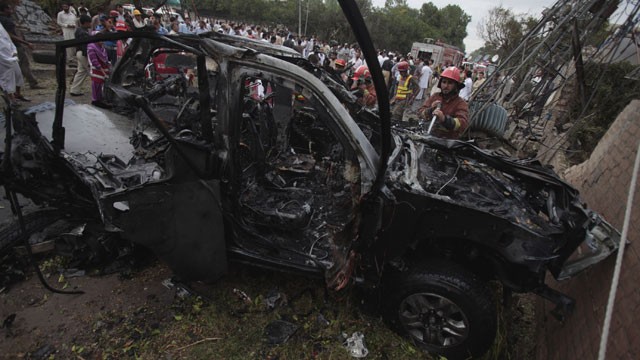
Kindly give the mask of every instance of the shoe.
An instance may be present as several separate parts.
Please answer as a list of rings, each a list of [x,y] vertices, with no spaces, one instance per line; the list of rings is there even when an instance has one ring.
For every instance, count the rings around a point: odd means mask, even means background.
[[[111,109],[112,107],[112,105],[107,103],[105,103],[101,101],[93,101],[90,103],[94,106],[105,109]]]
[[[33,84],[35,85],[30,85],[30,89],[44,89],[46,88],[37,84]]]
[[[79,93],[70,93],[70,95],[75,97],[79,96],[83,96],[85,94]]]
[[[31,99],[27,98],[22,95],[15,95],[15,99],[20,100],[26,102],[31,102]]]

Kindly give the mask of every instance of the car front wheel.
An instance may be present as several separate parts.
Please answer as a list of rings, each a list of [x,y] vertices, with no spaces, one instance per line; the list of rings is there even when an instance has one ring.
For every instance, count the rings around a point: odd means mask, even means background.
[[[411,266],[409,270],[400,272],[388,279],[385,293],[386,297],[385,316],[401,334],[412,339],[417,346],[431,353],[442,355],[449,359],[463,359],[479,357],[489,349],[495,338],[497,323],[496,306],[491,292],[486,283],[459,266],[448,262],[425,260],[426,264]]]

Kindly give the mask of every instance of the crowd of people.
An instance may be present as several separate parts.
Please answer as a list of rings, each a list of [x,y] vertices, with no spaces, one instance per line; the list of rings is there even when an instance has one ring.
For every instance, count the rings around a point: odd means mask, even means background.
[[[105,9],[92,16],[82,2],[77,8],[71,3],[63,3],[56,19],[65,39],[86,38],[101,33],[124,31],[152,31],[162,34],[199,34],[207,32],[215,32],[244,37],[287,47],[296,50],[313,65],[333,73],[355,94],[363,107],[373,108],[377,107],[377,96],[368,67],[357,45],[319,39],[315,36],[300,36],[284,27],[274,28],[222,20],[200,19],[193,22],[189,18],[183,19],[168,13],[155,13],[151,10],[125,9],[120,3],[112,9]],[[448,64],[434,64],[432,60],[411,57],[380,49],[378,59],[389,92],[392,109],[392,121],[402,122],[407,110],[425,119],[433,117],[437,122],[433,133],[441,136],[455,138],[466,129],[468,114],[467,102],[484,81],[484,72],[478,72],[474,81],[472,72],[461,70]],[[67,49],[67,65],[77,69],[70,87],[70,96],[81,96],[87,78],[91,79],[92,104],[102,107],[110,107],[103,100],[102,89],[111,67],[123,53],[127,41],[104,41]],[[38,87],[37,81],[31,74],[25,48],[33,48],[16,31],[11,15],[13,10],[11,5],[1,2],[0,17],[3,27],[0,31],[1,51],[0,66],[5,70],[0,77],[0,84],[13,102],[28,101],[20,92],[26,78],[33,89]]]

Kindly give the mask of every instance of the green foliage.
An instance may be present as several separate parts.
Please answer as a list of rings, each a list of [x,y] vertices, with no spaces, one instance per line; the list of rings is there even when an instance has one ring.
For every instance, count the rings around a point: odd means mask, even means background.
[[[629,104],[631,100],[640,98],[640,87],[637,80],[630,79],[623,77],[635,67],[627,62],[609,64],[591,63],[585,64],[586,87],[594,90],[592,101],[583,109],[577,98],[570,111],[570,119],[582,119],[572,129],[569,135],[572,153],[570,155],[571,161],[578,162],[586,160],[602,137],[621,111]]]
[[[511,53],[521,42],[525,34],[537,24],[537,20],[532,17],[513,13],[510,9],[499,6],[489,9],[489,15],[478,26],[478,32],[485,43],[484,47],[478,52],[483,53],[496,53],[503,57]]]
[[[467,25],[471,20],[471,16],[467,15],[458,5],[448,5],[440,10],[440,18],[444,21],[438,27],[442,32],[441,39],[447,43],[457,46],[460,48],[464,48],[463,40],[467,35],[466,29]]]

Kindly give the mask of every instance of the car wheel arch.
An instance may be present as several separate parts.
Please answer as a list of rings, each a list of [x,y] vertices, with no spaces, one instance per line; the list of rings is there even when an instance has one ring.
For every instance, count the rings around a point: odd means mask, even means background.
[[[477,357],[485,353],[493,343],[497,329],[497,316],[494,296],[484,280],[458,264],[440,259],[431,259],[428,263],[409,262],[404,270],[391,272],[383,280],[382,314],[384,319],[402,335],[411,339],[419,348],[451,358],[466,358],[470,355]],[[462,332],[452,337],[459,337],[460,343],[452,340],[453,345],[438,346],[428,341],[436,342],[440,340],[432,338],[425,343],[414,336],[419,329],[408,329],[406,319],[414,319],[419,317],[426,327],[435,320],[424,312],[415,309],[415,304],[428,303],[443,304],[443,308],[452,309],[452,319],[437,318],[435,322],[452,323],[460,323],[459,328]],[[402,314],[414,312],[403,318]],[[431,333],[432,329],[423,333]],[[438,313],[437,307],[433,312]]]

